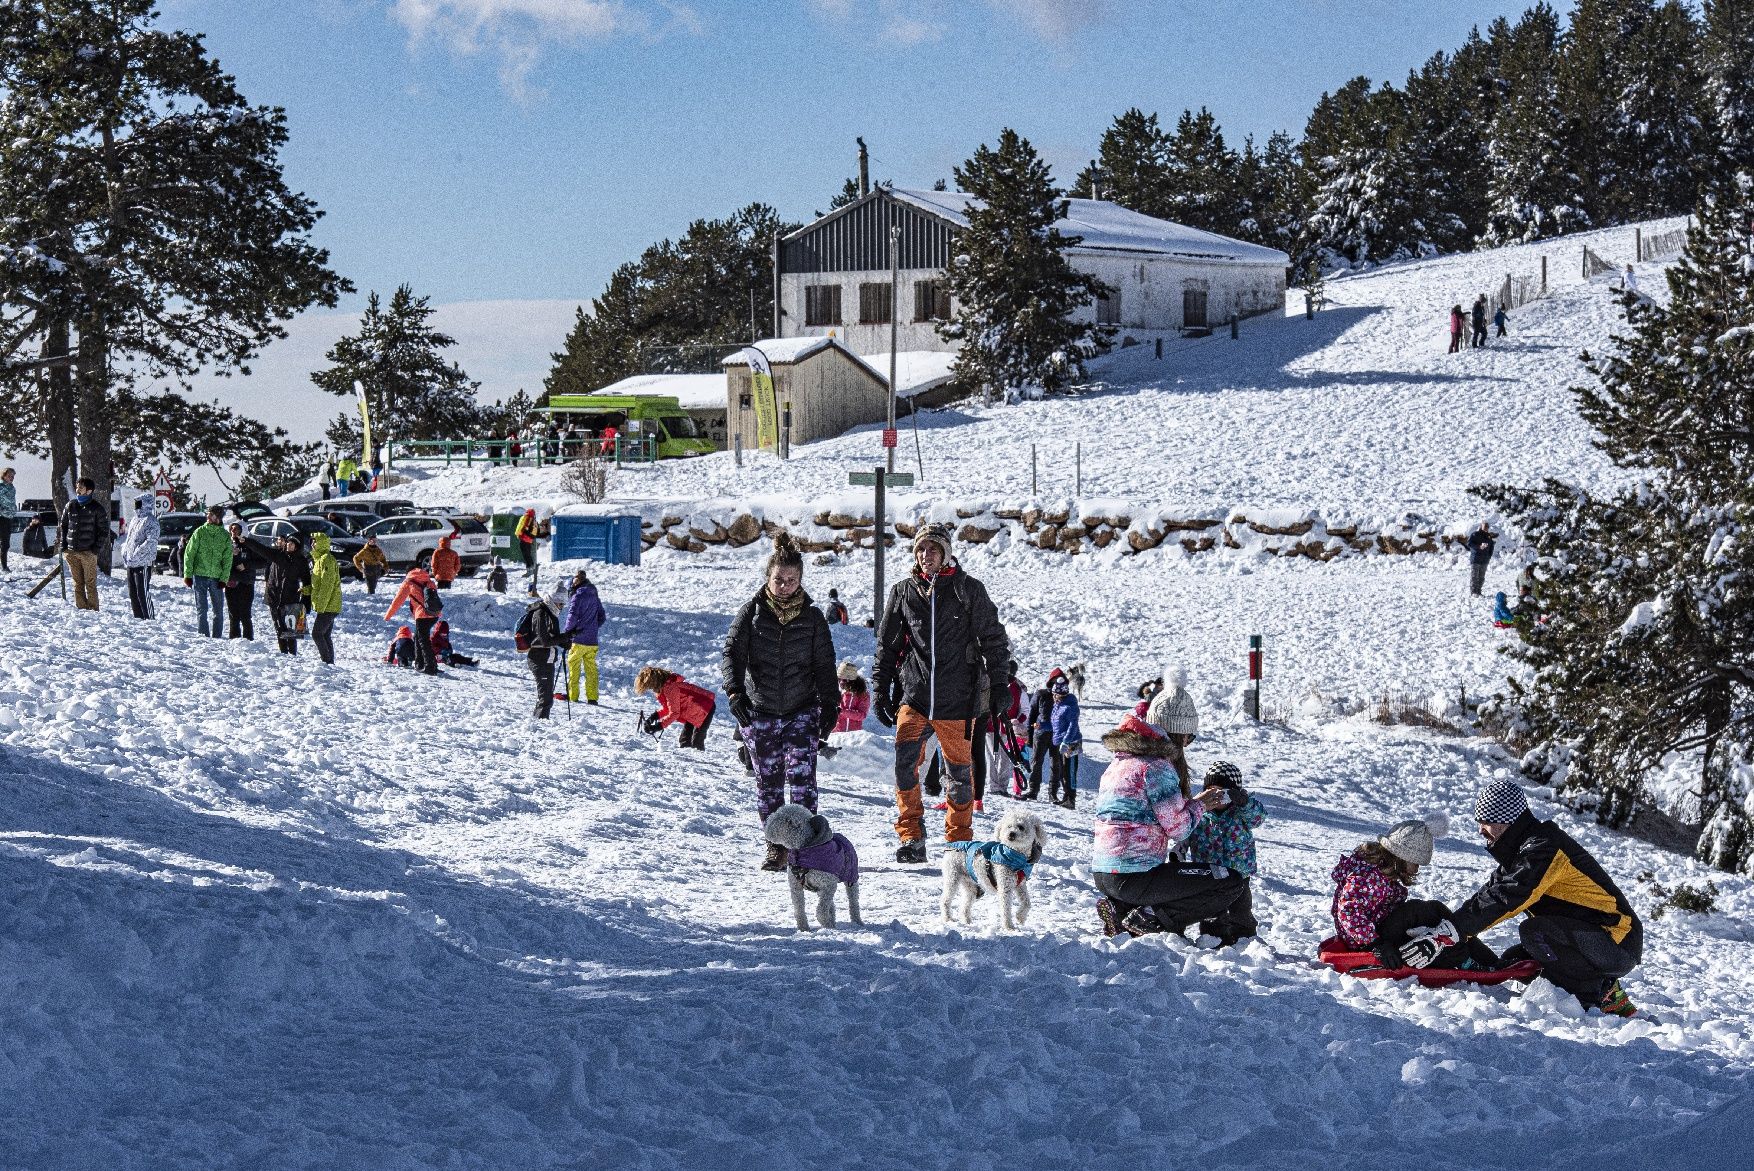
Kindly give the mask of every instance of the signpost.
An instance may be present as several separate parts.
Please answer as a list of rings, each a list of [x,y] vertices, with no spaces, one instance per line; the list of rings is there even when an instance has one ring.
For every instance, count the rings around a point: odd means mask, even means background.
[[[886,488],[891,485],[899,487],[910,487],[915,483],[912,473],[887,471],[883,466],[877,466],[870,472],[849,472],[849,484],[855,486],[871,486],[874,490],[874,566],[873,629],[880,623],[885,602],[884,587],[887,525],[885,516]]]
[[[173,486],[166,471],[161,468],[154,479],[152,490],[154,495],[154,510],[157,514],[162,515],[174,510],[175,499]]]
[[[1262,635],[1249,635],[1248,667],[1249,679],[1246,695],[1246,706],[1252,721],[1257,722],[1261,720],[1260,694],[1262,670]]]

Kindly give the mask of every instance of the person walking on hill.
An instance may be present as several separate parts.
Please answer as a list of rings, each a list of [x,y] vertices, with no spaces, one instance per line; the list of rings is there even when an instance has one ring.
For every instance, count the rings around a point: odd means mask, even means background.
[[[1033,693],[1025,726],[1025,741],[1030,753],[1028,786],[1023,795],[1026,800],[1037,800],[1039,796],[1044,768],[1055,769],[1051,718],[1054,699],[1051,687],[1055,676],[1051,673],[1048,681]],[[1050,785],[1054,782],[1050,770]]]
[[[1448,352],[1452,354],[1459,352],[1463,334],[1465,318],[1462,308],[1459,303],[1452,306],[1450,313],[1450,344]]]
[[[75,483],[76,494],[61,510],[57,535],[58,550],[65,559],[68,574],[73,580],[76,608],[96,611],[99,607],[96,580],[99,560],[108,550],[111,538],[107,508],[95,499],[95,482],[89,478],[81,478]]]
[[[1497,308],[1492,320],[1495,327],[1495,337],[1502,338],[1507,336],[1507,312],[1505,306],[1501,304]]]
[[[15,484],[16,470],[10,466],[0,470],[0,572],[10,572],[9,558],[13,521],[13,516],[17,509],[17,500]]]
[[[722,653],[722,684],[729,709],[743,735],[757,776],[757,816],[762,825],[787,800],[817,812],[816,770],[819,744],[833,731],[838,718],[839,701],[833,643],[827,620],[803,588],[803,555],[795,540],[783,530],[774,538],[774,550],[766,562],[764,587],[740,609],[728,632]],[[768,841],[761,869],[775,871],[785,868],[785,848]]]
[[[1049,716],[1053,753],[1053,768],[1050,778],[1050,801],[1067,809],[1075,808],[1079,762],[1082,746],[1078,701],[1071,693],[1068,677],[1056,670],[1050,678],[1049,689],[1054,700]]]
[[[152,571],[157,559],[160,528],[152,495],[141,495],[134,500],[134,515],[129,521],[119,553],[120,558],[127,575],[128,590],[133,616],[139,620],[155,617],[150,597],[150,583]]]
[[[1541,977],[1572,994],[1585,1009],[1595,1008],[1607,1014],[1629,1017],[1638,1012],[1619,981],[1642,961],[1643,926],[1624,895],[1593,856],[1551,821],[1540,821],[1532,814],[1521,786],[1500,777],[1484,787],[1476,799],[1475,818],[1497,868],[1482,887],[1442,923],[1410,931],[1400,956],[1411,968],[1431,965],[1447,948],[1475,938],[1493,926],[1521,914],[1520,943],[1506,951],[1499,961],[1506,966],[1530,958],[1541,964]]]
[[[431,555],[431,573],[439,589],[448,589],[461,572],[461,558],[452,547],[452,536],[448,534],[440,538],[438,546]]]
[[[1474,596],[1481,596],[1487,569],[1495,549],[1495,541],[1487,521],[1481,521],[1474,531],[1470,533],[1465,543],[1470,555],[1470,593]]]
[[[577,702],[580,697],[580,680],[583,675],[585,702],[597,706],[599,697],[598,662],[600,627],[607,617],[597,589],[589,580],[587,571],[580,569],[574,575],[571,591],[562,620],[562,631],[570,642],[567,657],[567,695],[570,702]]]
[[[364,581],[368,594],[374,595],[380,579],[388,569],[388,561],[375,535],[368,535],[365,539],[365,543],[354,556],[352,560],[353,565]]]
[[[915,571],[891,589],[878,630],[873,705],[882,724],[895,727],[895,761],[897,862],[925,863],[923,807],[918,780],[926,734],[935,735],[950,772],[944,833],[946,842],[972,841],[973,781],[971,733],[985,693],[988,711],[1003,711],[1008,702],[1007,665],[1011,657],[1008,635],[983,584],[962,570],[952,556],[952,532],[946,524],[921,526],[913,542]]]
[[[847,625],[849,621],[849,615],[846,607],[842,602],[836,589],[830,588],[826,602],[822,602],[822,611],[827,622],[831,625]]]
[[[330,499],[336,482],[337,468],[336,462],[332,455],[326,459],[320,474],[319,484],[324,502]]]
[[[316,533],[312,539],[310,582],[310,603],[314,615],[311,633],[312,641],[323,663],[333,665],[335,660],[332,636],[333,627],[342,609],[341,575],[338,563],[331,550],[331,538],[326,533]]]
[[[425,569],[416,566],[408,572],[384,617],[385,622],[394,621],[405,602],[414,618],[416,634],[416,649],[420,671],[427,675],[440,675],[430,640],[432,629],[443,609],[443,603],[435,582]]]
[[[555,671],[560,649],[566,644],[557,613],[558,607],[533,594],[530,602],[515,629],[514,636],[517,647],[524,652],[536,686],[536,700],[533,716],[537,719],[549,719],[555,694]],[[429,641],[426,653],[432,654]]]
[[[517,523],[514,532],[520,556],[525,568],[525,574],[533,589],[537,576],[535,543],[538,524],[534,508],[527,509]]]
[[[264,597],[276,634],[278,648],[281,654],[296,655],[300,632],[298,628],[310,582],[309,566],[298,535],[285,535],[275,539],[271,546],[246,536],[245,545],[266,563]]]
[[[1487,327],[1488,305],[1486,295],[1481,293],[1473,304],[1471,313],[1472,329],[1472,348],[1484,348],[1487,343]]]
[[[337,466],[337,485],[339,497],[344,499],[349,496],[354,483],[358,478],[360,469],[358,462],[352,455],[348,454],[342,457]]]
[[[231,578],[233,545],[230,535],[222,525],[223,511],[217,507],[207,509],[205,521],[190,533],[184,545],[182,567],[185,585],[194,588],[199,632],[205,636],[220,639],[224,610],[223,591],[225,582]]]
[[[225,600],[228,619],[228,639],[253,640],[253,606],[257,571],[263,567],[263,561],[246,542],[241,523],[234,522],[228,527],[233,549],[232,570],[225,588]]]

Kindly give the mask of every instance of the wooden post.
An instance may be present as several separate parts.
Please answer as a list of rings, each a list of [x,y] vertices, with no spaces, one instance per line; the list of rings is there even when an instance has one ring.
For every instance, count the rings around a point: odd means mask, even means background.
[[[1163,355],[1163,339],[1159,337],[1155,339],[1155,360],[1161,360]]]
[[[1233,311],[1230,321],[1230,332],[1232,340],[1238,340],[1239,336],[1238,327],[1239,318],[1238,314]]]
[[[1546,255],[1542,255],[1541,260],[1541,289],[1543,294],[1547,293],[1548,283],[1548,259]]]
[[[1075,442],[1075,472],[1076,494],[1081,496],[1082,492],[1082,474],[1081,441]]]
[[[873,631],[881,621],[885,600],[884,596],[886,543],[886,468],[880,465],[875,468],[874,503],[874,570]]]
[[[1642,240],[1642,230],[1641,226],[1635,226],[1635,262],[1641,262],[1645,259]]]
[[[1262,636],[1257,634],[1249,636],[1248,666],[1249,680],[1246,695],[1247,708],[1253,721],[1259,722],[1261,718],[1260,696],[1262,669]]]
[[[1031,492],[1032,496],[1036,495],[1038,491],[1037,484],[1037,445],[1032,443],[1031,446]]]
[[[743,444],[741,431],[740,429],[733,433],[733,446],[734,462],[735,466],[741,468],[743,461]]]

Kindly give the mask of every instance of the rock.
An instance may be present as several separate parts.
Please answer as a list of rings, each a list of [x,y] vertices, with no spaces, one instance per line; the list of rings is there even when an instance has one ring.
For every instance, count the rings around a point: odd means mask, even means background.
[[[1059,547],[1063,552],[1072,553],[1077,553],[1083,550],[1085,534],[1081,526],[1067,524],[1060,531]]]
[[[983,544],[991,540],[999,532],[997,528],[987,529],[971,523],[963,525],[958,531],[957,536],[960,541],[977,544]]]
[[[1412,551],[1411,542],[1397,537],[1388,533],[1380,533],[1377,538],[1378,551],[1389,554],[1404,555]]]
[[[1133,530],[1128,531],[1127,536],[1128,544],[1134,552],[1140,552],[1157,547],[1161,544],[1164,538],[1164,533],[1155,529],[1143,531]]]
[[[1222,525],[1224,521],[1216,519],[1184,518],[1158,518],[1156,524],[1160,526],[1166,531],[1196,531],[1209,529]]]
[[[1327,528],[1329,535],[1345,540],[1350,540],[1358,535],[1358,526],[1354,524]]]
[[[958,506],[955,511],[957,518],[965,520],[970,519],[984,515],[987,510],[980,508],[972,508],[964,506]]]
[[[684,519],[682,516],[665,514],[658,523],[658,527],[662,529],[670,529],[683,523]]]
[[[687,551],[691,539],[688,533],[683,530],[674,528],[667,531],[664,535],[665,540],[675,549]]]
[[[896,520],[893,527],[896,533],[903,538],[911,541],[916,534],[917,530],[917,526],[906,521]]]
[[[1041,529],[1036,535],[1035,542],[1038,547],[1045,550],[1057,548],[1060,530],[1057,526],[1049,525]]]
[[[837,551],[839,547],[837,540],[833,539],[824,540],[808,537],[798,537],[798,544],[801,551],[807,553],[820,553]]]
[[[1115,540],[1117,536],[1116,530],[1105,523],[1090,534],[1091,541],[1098,549],[1105,548]]]
[[[1043,518],[1043,512],[1039,507],[1031,506],[1021,510],[1020,518],[1027,531],[1033,533],[1037,531]]]
[[[726,531],[728,543],[735,547],[744,547],[760,539],[763,531],[762,527],[753,514],[742,513],[735,517],[732,523]]]
[[[841,513],[831,513],[826,516],[826,521],[818,519],[817,523],[836,529],[850,529],[862,526],[870,526],[875,523],[871,517],[856,517]]]
[[[995,517],[1002,520],[1015,521],[1022,519],[1023,514],[1023,510],[1016,508],[997,508],[992,510]]]
[[[761,523],[761,529],[763,534],[771,538],[786,530],[785,526],[769,518],[765,518]]]
[[[1179,542],[1184,549],[1190,554],[1208,551],[1214,548],[1218,542],[1214,536],[1201,536],[1199,537],[1182,537]],[[1226,541],[1229,541],[1228,534],[1226,534]]]
[[[690,537],[686,544],[686,551],[693,553],[697,553],[704,552],[707,546],[704,542],[696,538]]]
[[[1063,526],[1070,520],[1070,508],[1058,508],[1043,512],[1042,518],[1045,523],[1054,526]]]
[[[1131,524],[1131,517],[1124,514],[1117,515],[1097,514],[1081,516],[1081,522],[1088,529],[1094,530],[1099,526],[1106,525],[1113,528],[1123,530]]]
[[[688,533],[694,540],[707,544],[721,544],[726,541],[728,534],[724,527],[714,520],[708,520],[709,528],[702,528],[698,525],[690,526]]]
[[[1245,517],[1244,521],[1251,530],[1265,535],[1288,536],[1302,536],[1307,534],[1314,528],[1314,520],[1307,518],[1288,526],[1276,527]]]
[[[864,527],[856,527],[845,530],[846,536],[854,543],[855,547],[868,547],[872,545],[875,534],[875,529],[869,526]]]

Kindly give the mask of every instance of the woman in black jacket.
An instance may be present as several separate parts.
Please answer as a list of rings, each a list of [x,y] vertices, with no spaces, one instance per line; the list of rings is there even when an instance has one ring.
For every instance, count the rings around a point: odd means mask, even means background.
[[[815,773],[819,743],[833,730],[839,712],[834,649],[827,621],[802,587],[803,559],[796,542],[784,532],[775,537],[775,550],[767,561],[765,587],[740,610],[728,633],[723,650],[723,688],[754,765],[758,787],[757,808],[762,823],[785,802],[788,786],[791,800],[816,812]],[[785,868],[785,848],[770,843],[761,868],[776,871]]]
[[[299,539],[294,536],[282,536],[271,546],[246,536],[245,546],[267,563],[264,584],[264,598],[275,626],[279,650],[284,654],[297,654],[298,634],[296,627],[304,596],[308,594],[310,582],[310,569]]]
[[[241,523],[234,522],[229,528],[233,546],[233,554],[231,576],[223,589],[228,617],[228,638],[253,640],[253,606],[257,574],[263,564],[263,559],[247,544]]]

